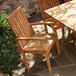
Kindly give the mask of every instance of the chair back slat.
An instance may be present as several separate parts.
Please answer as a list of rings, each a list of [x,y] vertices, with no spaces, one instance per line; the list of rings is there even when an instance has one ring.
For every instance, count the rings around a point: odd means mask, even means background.
[[[43,19],[48,15],[44,14],[43,10],[44,11],[46,9],[45,2],[42,0],[37,0],[38,2],[39,7],[43,17],[45,17]]]
[[[19,9],[18,9],[14,12],[7,18],[10,25],[16,35],[16,37],[26,37],[33,36],[34,35],[34,31],[25,17],[23,12],[22,11],[20,7]]]
[[[45,11],[43,10],[46,10],[53,7],[60,5],[59,1],[57,0],[37,0],[40,10],[42,14],[43,20],[44,20],[50,17],[51,16],[49,16],[43,12]]]
[[[30,37],[34,35],[35,33],[32,27],[31,27],[24,14],[22,11],[21,7],[20,7],[10,15],[7,19],[12,29],[16,36],[17,37]],[[22,41],[19,42],[22,47],[24,46],[26,42],[25,43],[23,39]]]

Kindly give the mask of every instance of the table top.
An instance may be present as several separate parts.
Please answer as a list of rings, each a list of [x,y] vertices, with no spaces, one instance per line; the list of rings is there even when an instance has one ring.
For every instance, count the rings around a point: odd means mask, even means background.
[[[76,31],[76,0],[72,0],[72,1],[65,3],[55,7],[49,9],[44,11],[46,13],[59,21],[71,29],[75,31]]]

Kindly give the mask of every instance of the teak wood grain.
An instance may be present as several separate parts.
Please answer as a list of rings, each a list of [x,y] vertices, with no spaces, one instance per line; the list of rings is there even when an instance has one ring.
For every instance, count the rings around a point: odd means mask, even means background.
[[[25,68],[28,69],[27,58],[26,57],[26,53],[40,54],[44,54],[46,59],[49,72],[51,72],[51,67],[49,58],[48,54],[53,46],[55,42],[56,42],[58,53],[59,55],[61,53],[58,40],[56,31],[55,30],[53,26],[55,24],[51,22],[50,23],[46,22],[40,23],[33,23],[29,24],[29,23],[24,15],[23,11],[22,11],[21,7],[18,7],[7,19],[9,24],[11,27],[17,38],[17,42],[19,46],[21,49],[21,50],[23,57],[25,65]],[[53,31],[53,33],[51,34],[45,32],[45,34],[35,34],[35,33],[32,27],[34,24],[34,26],[37,25],[42,25],[47,26],[48,25],[52,27]]]

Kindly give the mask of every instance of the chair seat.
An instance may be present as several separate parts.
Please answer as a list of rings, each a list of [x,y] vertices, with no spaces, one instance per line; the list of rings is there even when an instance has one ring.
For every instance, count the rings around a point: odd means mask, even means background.
[[[45,38],[43,42],[44,42],[44,45],[46,50],[44,50],[44,49],[40,40],[31,40],[27,43],[28,44],[24,46],[23,50],[26,52],[35,51],[35,52],[38,51],[36,52],[40,51],[47,51],[47,49],[48,49],[53,46],[50,46],[51,43],[53,45],[56,38],[57,37],[53,34],[50,35],[46,34],[41,35],[43,34],[37,34],[33,37]],[[52,36],[51,37],[51,35],[52,35]]]

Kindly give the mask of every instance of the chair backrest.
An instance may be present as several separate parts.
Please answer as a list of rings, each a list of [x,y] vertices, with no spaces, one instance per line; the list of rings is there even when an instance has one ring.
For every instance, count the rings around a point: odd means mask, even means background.
[[[39,6],[43,19],[44,20],[50,17],[51,16],[49,16],[43,12],[45,11],[43,10],[46,10],[53,7],[60,5],[59,0],[37,0]]]
[[[34,35],[35,33],[33,29],[30,25],[25,16],[21,8],[22,7],[18,7],[10,16],[9,15],[7,19],[12,29],[16,36],[17,37],[29,37]],[[22,47],[25,45],[26,41],[24,44],[24,41],[23,40],[19,42]]]
[[[65,3],[69,1],[72,1],[70,0],[64,0],[64,4]]]

